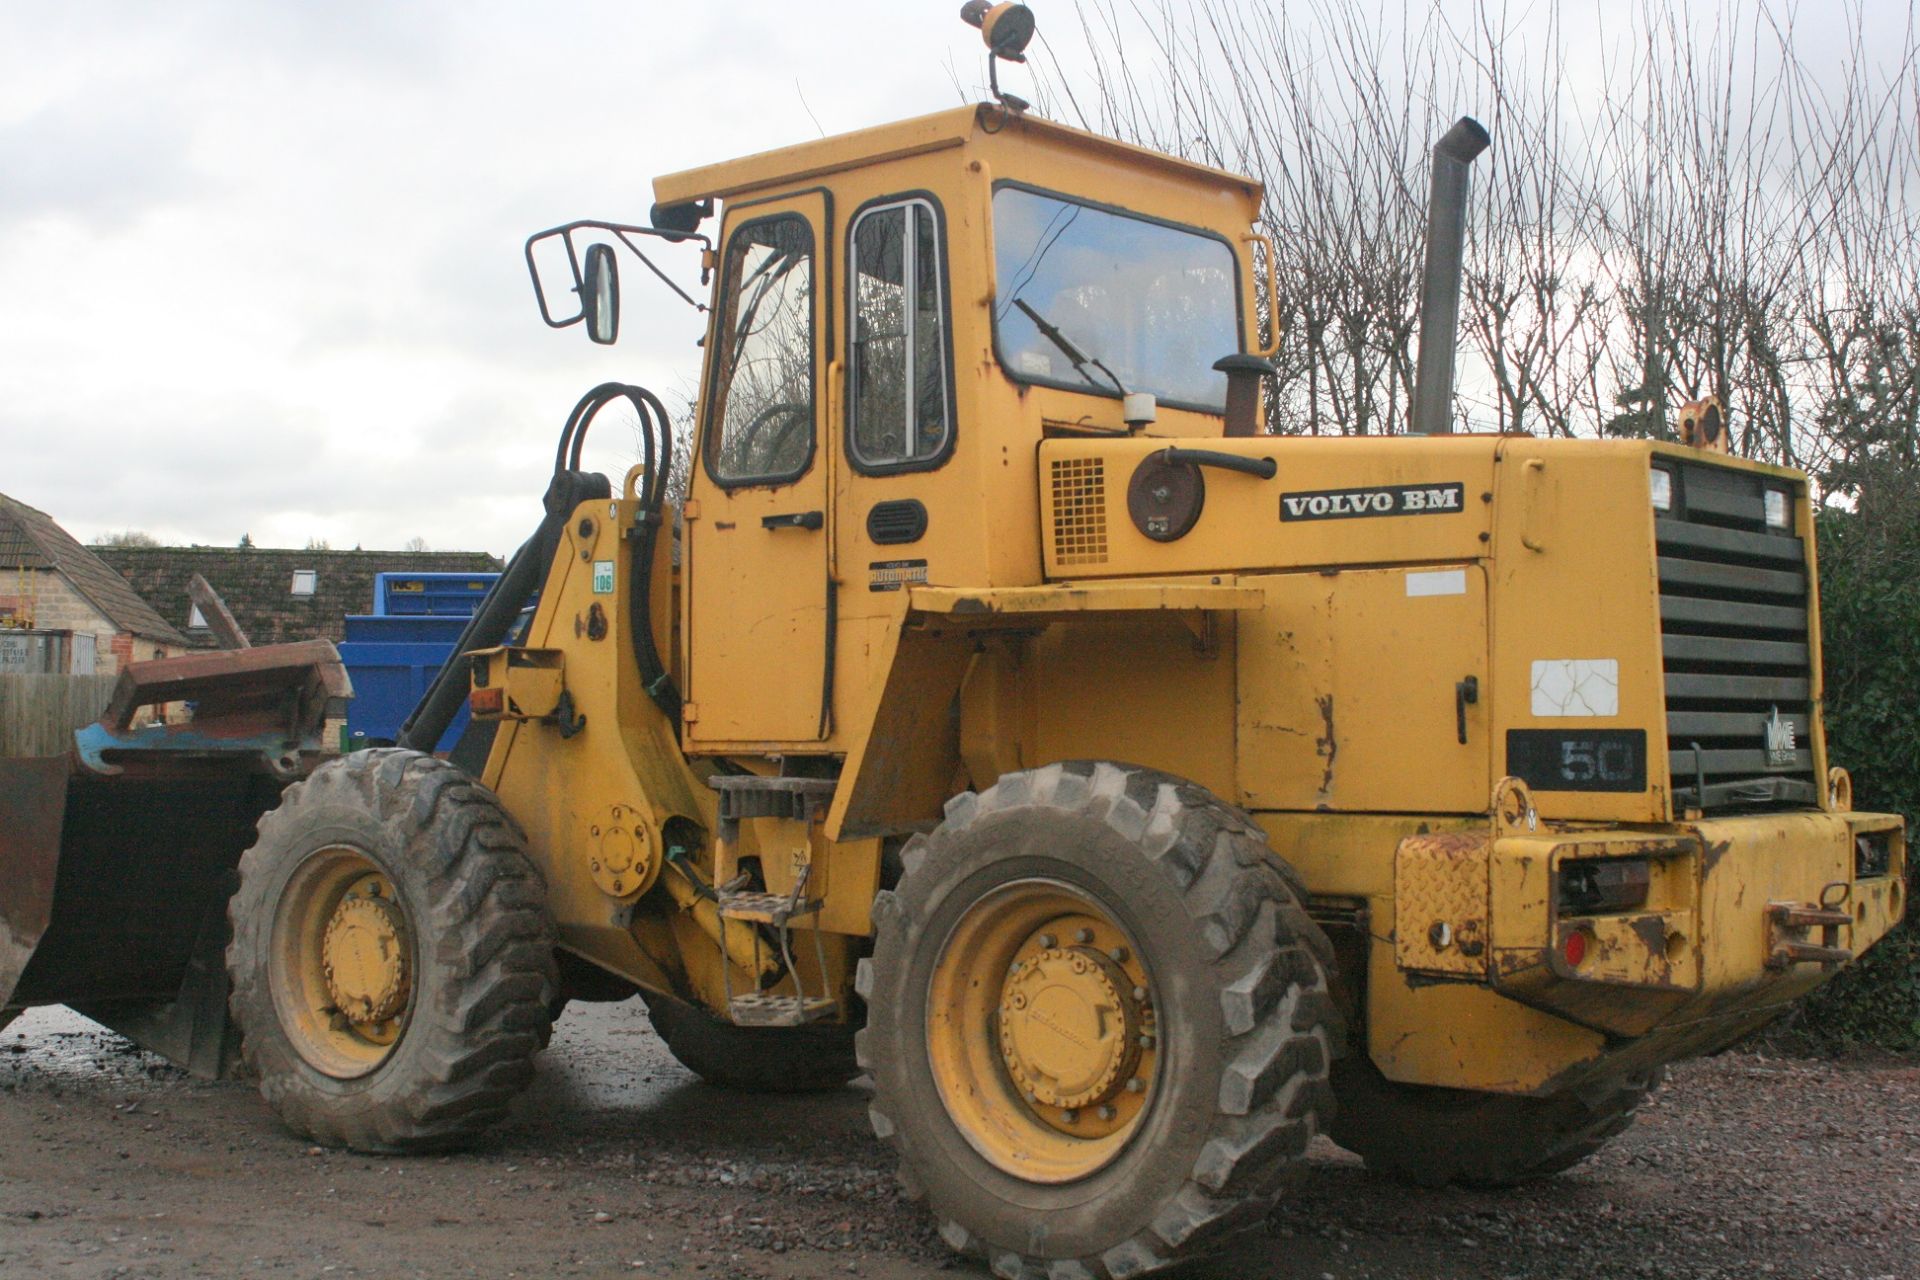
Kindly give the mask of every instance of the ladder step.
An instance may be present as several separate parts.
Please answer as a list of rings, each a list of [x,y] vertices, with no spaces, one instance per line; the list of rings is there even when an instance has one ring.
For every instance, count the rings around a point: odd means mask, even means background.
[[[822,905],[820,899],[804,898],[795,901],[790,895],[759,892],[724,892],[720,894],[719,913],[724,919],[779,926],[791,920],[816,914]]]
[[[829,998],[766,994],[736,995],[731,1002],[732,1021],[737,1025],[751,1027],[792,1027],[823,1020],[833,1015],[837,1003]]]

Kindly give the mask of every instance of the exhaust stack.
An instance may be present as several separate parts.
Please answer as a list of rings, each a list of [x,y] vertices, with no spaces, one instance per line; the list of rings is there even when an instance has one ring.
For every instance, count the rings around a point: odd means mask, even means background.
[[[1420,346],[1409,432],[1417,434],[1444,434],[1452,432],[1451,404],[1453,395],[1466,220],[1472,161],[1491,144],[1487,129],[1470,117],[1462,116],[1434,145],[1424,275],[1419,327]]]

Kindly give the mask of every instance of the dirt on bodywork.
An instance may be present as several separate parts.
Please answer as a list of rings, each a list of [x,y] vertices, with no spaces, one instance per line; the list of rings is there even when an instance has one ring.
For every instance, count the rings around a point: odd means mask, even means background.
[[[947,1256],[917,1206],[901,1197],[857,1087],[811,1098],[728,1095],[698,1082],[666,1054],[637,1003],[570,1008],[515,1119],[471,1153],[391,1160],[323,1151],[287,1137],[247,1084],[200,1082],[66,1010],[33,1010],[0,1035],[0,1277],[416,1276],[869,1277],[881,1280],[987,1273]],[[1920,1253],[1920,1221],[1909,1209],[1920,1186],[1920,1064],[1903,1060],[1828,1062],[1732,1054],[1678,1068],[1633,1130],[1573,1172],[1515,1193],[1428,1191],[1376,1178],[1322,1139],[1277,1213],[1227,1255],[1175,1272],[1186,1280],[1393,1277],[1446,1280],[1764,1276],[1907,1280]]]

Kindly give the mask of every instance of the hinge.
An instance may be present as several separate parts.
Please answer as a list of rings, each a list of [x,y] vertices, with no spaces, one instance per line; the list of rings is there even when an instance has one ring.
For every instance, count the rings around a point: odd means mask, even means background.
[[[692,702],[683,702],[681,709],[681,719],[683,723],[695,723],[699,718],[699,712],[697,704]]]
[[[681,515],[683,520],[690,521],[698,519],[700,515],[700,505],[699,500],[690,498],[683,503]]]

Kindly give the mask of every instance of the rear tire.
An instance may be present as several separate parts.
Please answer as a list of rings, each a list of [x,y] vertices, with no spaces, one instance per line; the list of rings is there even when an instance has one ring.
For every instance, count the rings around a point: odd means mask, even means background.
[[[854,1054],[855,1026],[819,1023],[793,1027],[749,1028],[724,1022],[706,1010],[669,996],[646,992],[646,1004],[654,1028],[676,1060],[715,1087],[745,1092],[790,1093],[822,1091],[841,1087],[861,1073]]]
[[[543,881],[525,853],[523,838],[491,792],[445,761],[403,749],[371,749],[330,762],[293,787],[260,824],[258,841],[240,860],[240,886],[229,907],[233,938],[227,953],[233,1015],[243,1035],[243,1053],[267,1101],[294,1133],[321,1144],[389,1154],[459,1146],[499,1120],[533,1073],[532,1059],[550,1035],[548,1004],[558,991]],[[343,989],[338,974],[371,975]]]
[[[1081,1280],[1138,1275],[1208,1251],[1271,1210],[1287,1167],[1302,1155],[1334,1105],[1327,1070],[1341,1028],[1328,988],[1333,948],[1301,906],[1301,891],[1251,820],[1198,786],[1153,770],[1079,761],[1003,776],[994,787],[950,801],[940,827],[908,845],[899,888],[875,900],[876,954],[858,970],[870,1018],[857,1043],[875,1082],[874,1131],[896,1149],[908,1194],[924,1195],[950,1248],[988,1261],[995,1276]]]
[[[1337,1144],[1362,1157],[1371,1170],[1429,1187],[1452,1185],[1485,1189],[1510,1187],[1551,1177],[1579,1163],[1632,1125],[1638,1108],[1662,1081],[1661,1069],[1541,1099],[1403,1084],[1387,1080],[1361,1050],[1355,1050],[1335,1066],[1332,1083],[1340,1105],[1329,1135]]]

